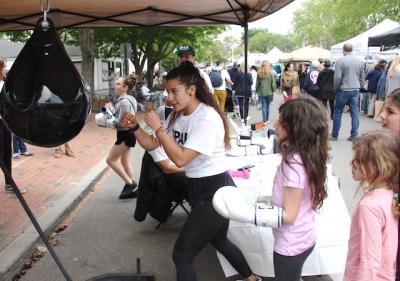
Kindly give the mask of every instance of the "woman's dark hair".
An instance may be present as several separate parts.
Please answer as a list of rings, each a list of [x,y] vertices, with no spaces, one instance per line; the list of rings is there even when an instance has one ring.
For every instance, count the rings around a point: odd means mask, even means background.
[[[279,147],[282,154],[283,161],[290,166],[294,155],[299,154],[309,178],[310,189],[312,194],[313,210],[319,209],[327,195],[325,184],[326,178],[326,163],[328,156],[328,120],[326,111],[318,101],[312,97],[302,96],[297,99],[289,101],[280,106],[279,111],[280,115],[279,120],[282,126],[287,132],[287,139],[279,139]]]
[[[224,115],[220,108],[216,102],[213,98],[211,93],[204,79],[201,75],[199,69],[190,62],[182,62],[179,66],[169,71],[166,77],[166,81],[173,79],[179,79],[180,82],[187,87],[193,85],[196,87],[196,91],[195,95],[201,102],[213,108],[217,111],[221,118],[223,122],[225,133],[224,139],[225,147],[228,148],[230,147],[229,131],[229,127]],[[174,123],[176,119],[180,114],[180,112],[173,112],[170,124],[170,127]]]

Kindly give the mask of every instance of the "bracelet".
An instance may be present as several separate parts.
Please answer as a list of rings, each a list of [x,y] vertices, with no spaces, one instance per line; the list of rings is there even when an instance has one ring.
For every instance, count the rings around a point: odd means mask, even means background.
[[[164,127],[161,125],[155,132],[156,137],[157,136],[160,130],[164,130]]]
[[[132,128],[133,132],[136,132],[140,127],[138,123],[136,123],[136,125]]]

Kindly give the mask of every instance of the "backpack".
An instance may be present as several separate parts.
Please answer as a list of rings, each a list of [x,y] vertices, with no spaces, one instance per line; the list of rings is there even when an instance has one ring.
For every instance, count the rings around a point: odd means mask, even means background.
[[[211,83],[214,88],[217,88],[223,85],[223,81],[222,77],[221,72],[220,70],[213,69],[212,71],[211,69],[210,77]]]

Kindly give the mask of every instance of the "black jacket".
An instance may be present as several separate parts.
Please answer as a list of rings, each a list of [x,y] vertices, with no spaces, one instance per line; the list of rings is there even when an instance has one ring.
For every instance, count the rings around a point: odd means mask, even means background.
[[[145,152],[142,161],[141,171],[138,188],[138,194],[135,212],[134,213],[134,219],[140,222],[146,218],[147,213],[156,220],[163,222],[168,218],[172,204],[172,202],[180,202],[187,198],[187,178],[184,173],[164,174],[158,165],[153,160],[149,153]]]

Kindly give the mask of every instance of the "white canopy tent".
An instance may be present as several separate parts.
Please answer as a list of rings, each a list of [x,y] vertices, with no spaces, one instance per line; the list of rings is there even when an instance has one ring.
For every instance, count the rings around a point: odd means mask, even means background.
[[[391,30],[399,26],[400,26],[398,22],[393,21],[389,19],[385,19],[385,20],[368,30],[356,36],[345,41],[339,43],[332,46],[330,50],[333,58],[335,59],[339,58],[343,56],[342,51],[343,45],[346,43],[351,43],[353,46],[353,54],[363,60],[368,53],[377,53],[380,51],[380,47],[370,47],[368,50],[368,37],[376,36]]]
[[[276,47],[275,47],[272,49],[266,54],[265,59],[269,61],[271,63],[278,63],[281,58],[285,56],[285,53],[281,51],[281,50]]]

